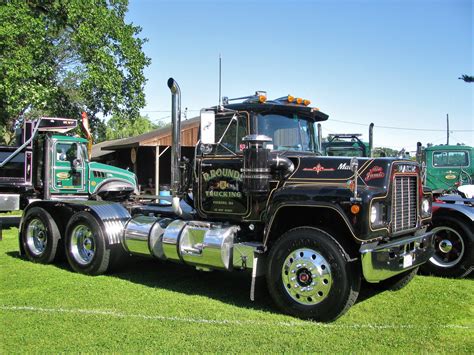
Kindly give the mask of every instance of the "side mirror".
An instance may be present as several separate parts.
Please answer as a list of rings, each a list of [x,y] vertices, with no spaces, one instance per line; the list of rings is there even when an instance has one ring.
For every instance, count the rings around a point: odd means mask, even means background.
[[[350,167],[351,171],[355,173],[356,171],[357,173],[359,162],[358,164],[358,159],[356,157],[352,157],[350,161]]]
[[[215,113],[212,111],[201,111],[200,116],[200,139],[202,144],[215,144]]]

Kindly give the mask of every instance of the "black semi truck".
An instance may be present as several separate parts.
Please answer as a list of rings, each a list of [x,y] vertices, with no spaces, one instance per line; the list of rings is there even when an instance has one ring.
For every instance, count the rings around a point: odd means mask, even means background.
[[[180,88],[171,77],[167,83],[172,93],[172,123],[171,208],[102,201],[40,201],[29,204],[24,213],[19,234],[20,250],[32,261],[53,262],[60,248],[64,248],[70,266],[75,271],[91,275],[106,273],[119,259],[123,252],[186,264],[201,270],[249,271],[251,278],[251,298],[255,292],[256,280],[265,275],[270,295],[281,310],[294,316],[330,322],[347,311],[356,300],[363,280],[388,289],[400,289],[412,279],[418,267],[433,256],[433,237],[426,229],[431,219],[432,194],[423,189],[419,166],[416,162],[387,158],[365,158],[323,157],[318,150],[317,122],[327,120],[329,115],[309,106],[309,101],[288,96],[269,101],[261,91],[252,96],[231,100],[224,98],[223,105],[201,110],[201,135],[192,160],[181,158],[180,143]]]

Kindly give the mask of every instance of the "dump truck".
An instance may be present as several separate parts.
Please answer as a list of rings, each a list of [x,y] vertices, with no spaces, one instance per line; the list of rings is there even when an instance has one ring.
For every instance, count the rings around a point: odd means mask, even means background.
[[[336,319],[347,311],[357,299],[363,280],[393,290],[403,287],[413,278],[419,266],[433,256],[433,234],[425,230],[431,219],[432,194],[422,188],[420,168],[416,162],[387,158],[323,157],[318,150],[319,144],[316,123],[328,119],[328,115],[310,105],[310,101],[289,95],[269,101],[263,92],[234,99],[223,98],[222,104],[201,110],[200,138],[193,157],[182,157],[180,146],[181,91],[176,81],[171,78],[167,81],[172,96],[171,206],[147,205],[91,200],[36,201],[28,205],[23,215],[19,235],[21,253],[34,262],[51,263],[63,247],[70,266],[74,271],[89,275],[104,274],[120,262],[122,254],[127,254],[186,264],[202,271],[218,270],[249,273],[251,300],[265,279],[270,294],[276,305],[284,312],[297,317],[327,322]]]
[[[18,210],[23,210],[31,201],[44,200],[69,199],[98,199],[122,201],[128,198],[132,194],[138,192],[135,174],[129,171],[111,166],[90,161],[87,147],[89,143],[87,139],[65,134],[72,131],[78,127],[78,119],[42,117],[36,120],[25,122],[22,129],[18,129],[16,133],[16,146],[0,146],[0,212]]]

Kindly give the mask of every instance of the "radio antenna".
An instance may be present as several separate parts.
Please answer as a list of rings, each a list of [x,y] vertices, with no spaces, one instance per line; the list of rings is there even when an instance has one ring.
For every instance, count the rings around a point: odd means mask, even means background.
[[[219,101],[219,106],[223,105],[222,104],[221,87],[221,55],[219,52],[219,98],[218,103]]]

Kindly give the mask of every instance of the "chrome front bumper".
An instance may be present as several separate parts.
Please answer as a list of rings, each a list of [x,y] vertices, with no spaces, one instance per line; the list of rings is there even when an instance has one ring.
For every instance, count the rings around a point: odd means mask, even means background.
[[[434,254],[433,232],[426,232],[419,235],[412,235],[407,237],[403,237],[383,244],[379,243],[371,243],[363,245],[360,249],[363,274],[367,282],[376,283],[389,278],[403,272],[414,268],[428,261]]]

